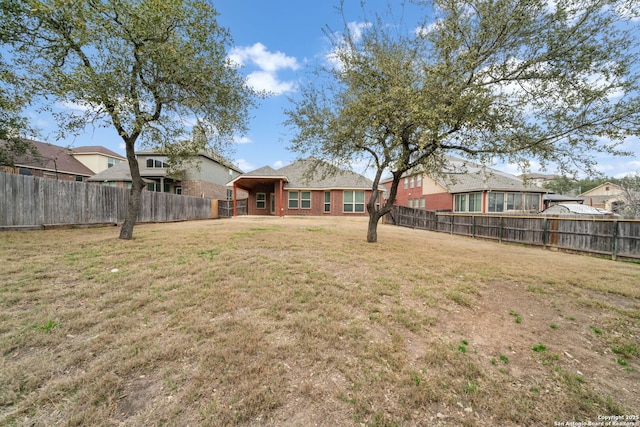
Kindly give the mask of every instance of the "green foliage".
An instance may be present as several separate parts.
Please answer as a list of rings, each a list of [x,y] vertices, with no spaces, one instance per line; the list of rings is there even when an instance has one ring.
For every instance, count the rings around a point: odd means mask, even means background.
[[[43,331],[47,333],[51,333],[58,325],[59,327],[59,322],[54,321],[50,318],[47,322],[41,325],[35,324],[31,325],[31,328],[36,329]]]
[[[604,332],[599,328],[593,325],[590,325],[589,327],[595,334],[600,335]]]
[[[535,352],[542,352],[546,351],[547,347],[545,345],[541,344],[537,344],[532,347],[532,350]]]
[[[510,310],[509,315],[514,317],[514,322],[520,324],[522,321],[521,315],[516,312],[512,310]]]
[[[543,165],[557,164],[560,169],[575,172],[575,166],[593,171],[595,153],[622,154],[616,147],[631,134],[639,134],[638,83],[636,76],[638,58],[631,47],[637,34],[616,12],[617,0],[606,4],[596,0],[556,2],[551,7],[545,0],[519,1],[471,0],[463,3],[453,0],[418,1],[424,6],[426,18],[420,30],[403,33],[379,16],[354,34],[347,23],[342,33],[326,31],[333,42],[333,65],[320,68],[317,73],[321,80],[302,86],[292,108],[287,110],[287,124],[298,131],[290,143],[293,150],[340,164],[348,164],[358,160],[366,162],[375,170],[372,196],[367,205],[370,218],[368,241],[377,237],[370,226],[392,208],[402,175],[417,168],[436,176],[450,166],[450,155],[486,162],[498,158],[518,163],[525,169],[533,158]],[[383,173],[391,173],[392,179],[386,202],[378,208],[378,185]]]
[[[24,2],[2,1],[1,9],[3,45],[10,53],[12,60],[11,69],[30,95],[83,106],[83,114],[58,114],[61,136],[79,131],[88,125],[113,127],[125,143],[127,155],[132,159],[137,145],[158,147],[174,165],[208,147],[221,151],[230,146],[233,136],[246,130],[249,109],[253,104],[255,94],[246,86],[243,76],[229,63],[226,50],[232,43],[228,30],[219,26],[216,20],[217,13],[210,2],[198,0],[119,0],[62,2],[55,0],[29,0]],[[132,196],[121,238],[131,238],[140,199]],[[131,161],[132,191],[138,195],[144,186],[136,163]],[[188,121],[195,123],[192,131],[184,124]]]

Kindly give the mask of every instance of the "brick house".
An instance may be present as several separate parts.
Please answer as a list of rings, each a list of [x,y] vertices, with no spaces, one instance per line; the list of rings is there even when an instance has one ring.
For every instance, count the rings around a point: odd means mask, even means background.
[[[349,171],[332,169],[328,164],[314,159],[303,159],[276,170],[268,166],[241,175],[230,181],[228,186],[233,188],[234,200],[241,189],[248,193],[248,215],[277,215],[282,217],[287,215],[324,216],[367,216],[366,204],[372,194],[372,181],[362,175]]]
[[[457,159],[450,158],[447,172],[432,176],[418,169],[410,171],[402,177],[398,187],[396,200],[395,204],[406,207],[440,211],[483,213],[523,212],[537,213],[543,209],[543,195],[549,191],[533,185],[526,185],[522,179],[495,169]],[[391,183],[390,179],[381,182],[389,191]]]
[[[231,198],[231,193],[225,184],[231,179],[239,175],[243,172],[230,162],[211,150],[203,150],[175,174],[171,173],[167,157],[155,150],[143,150],[136,153],[141,176],[146,184],[146,191],[164,192],[222,200],[227,200]],[[86,181],[108,186],[131,188],[132,181],[128,164],[124,162],[91,177]],[[239,198],[246,198],[246,194],[242,193]]]
[[[123,157],[103,147],[82,147],[70,148],[37,141],[28,140],[34,149],[34,153],[30,152],[15,159],[13,166],[0,166],[5,172],[38,177],[82,182],[109,166],[125,160]]]

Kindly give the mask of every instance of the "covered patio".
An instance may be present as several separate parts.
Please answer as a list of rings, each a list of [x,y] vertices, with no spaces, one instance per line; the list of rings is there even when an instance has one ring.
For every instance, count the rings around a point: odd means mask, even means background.
[[[246,191],[249,195],[249,199],[248,214],[275,215],[282,217],[284,216],[284,185],[289,182],[288,178],[284,175],[279,174],[269,166],[267,166],[248,173],[244,174],[231,181],[228,185],[233,187],[233,202],[234,208],[233,217],[237,216],[237,199],[238,189]]]

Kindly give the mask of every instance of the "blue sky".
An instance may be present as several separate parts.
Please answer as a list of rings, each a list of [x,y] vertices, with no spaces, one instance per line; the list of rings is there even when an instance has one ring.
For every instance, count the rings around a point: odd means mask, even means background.
[[[245,67],[241,69],[252,86],[272,92],[272,96],[260,101],[258,108],[251,111],[251,120],[248,133],[234,141],[233,152],[226,156],[246,172],[267,165],[278,168],[295,161],[297,154],[287,150],[288,142],[293,132],[282,124],[286,118],[283,111],[289,105],[288,97],[294,95],[297,83],[313,64],[323,61],[331,50],[323,29],[328,28],[335,31],[341,31],[343,27],[342,17],[336,10],[339,0],[306,1],[296,0],[224,0],[213,3],[219,13],[218,22],[230,30],[234,41],[230,56]],[[87,132],[74,138],[61,141],[52,140],[56,124],[49,117],[33,115],[32,119],[41,130],[42,140],[59,145],[102,145],[124,156],[124,146],[114,130],[88,128]],[[630,172],[640,172],[640,140],[632,137],[621,148],[636,153],[631,157],[619,158],[603,157],[598,159],[598,168],[607,176],[620,176]],[[393,4],[393,14],[407,23],[418,17],[415,9],[400,6],[401,2],[382,0],[366,0],[367,14],[386,11],[389,3]],[[360,0],[345,0],[346,20],[358,24],[364,18]],[[519,173],[514,165],[496,165],[499,169],[515,174]],[[532,163],[532,171],[537,171],[536,163]],[[545,173],[556,172],[548,169]]]

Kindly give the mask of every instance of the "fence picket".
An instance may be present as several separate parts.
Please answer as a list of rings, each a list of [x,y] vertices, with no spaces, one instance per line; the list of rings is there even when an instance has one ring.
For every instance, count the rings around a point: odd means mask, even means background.
[[[611,256],[614,260],[620,257],[635,259],[640,259],[640,219],[624,218],[567,217],[557,216],[551,217],[536,215],[466,214],[446,212],[439,212],[396,206],[387,217],[386,222],[401,226],[495,240],[502,242],[511,242],[537,245],[547,248],[553,248]],[[414,218],[425,218],[425,221],[415,221]]]

